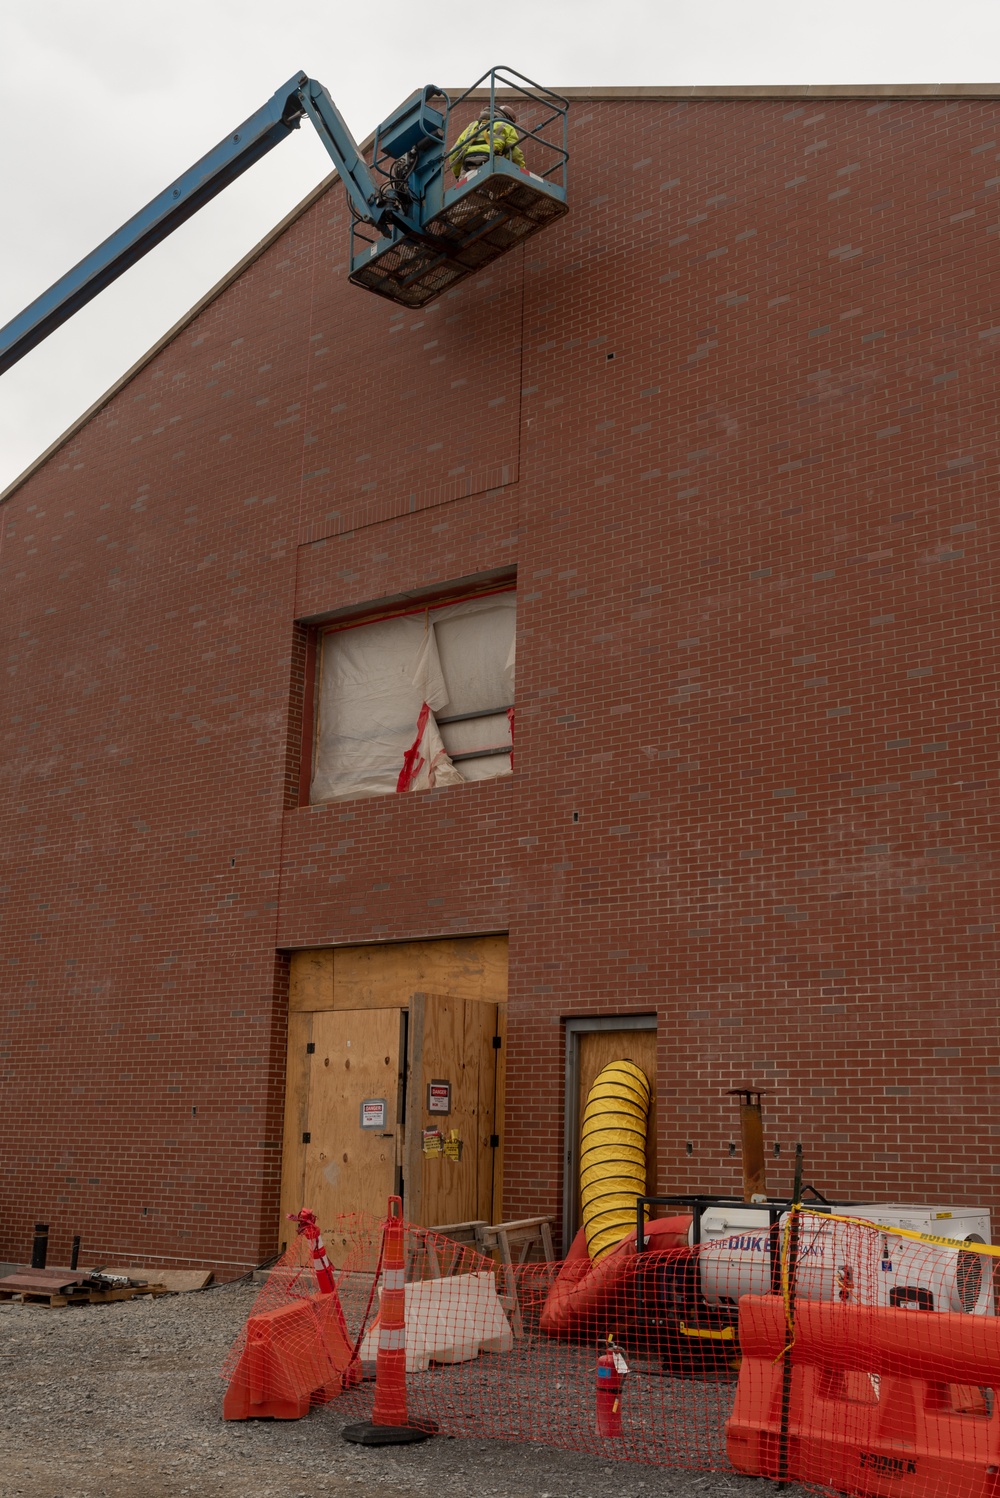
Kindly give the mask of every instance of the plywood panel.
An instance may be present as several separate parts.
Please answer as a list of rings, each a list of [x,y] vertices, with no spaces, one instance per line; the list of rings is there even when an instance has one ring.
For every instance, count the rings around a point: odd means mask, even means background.
[[[422,1084],[417,1099],[421,1109],[421,1128],[437,1125],[444,1134],[456,1129],[463,1143],[461,1160],[424,1156],[422,1178],[422,1213],[425,1224],[469,1221],[478,1217],[478,1055],[478,1048],[469,1049],[465,1025],[466,1001],[461,998],[427,995],[426,1000]],[[452,1110],[448,1116],[431,1115],[426,1108],[426,1084],[437,1077],[450,1081]]]
[[[406,1007],[412,993],[419,991],[495,1003],[507,1000],[507,939],[506,935],[336,948],[333,953],[333,1003],[336,1008],[352,1009]]]
[[[503,1172],[505,1133],[505,1115],[507,1058],[507,1004],[498,1004],[497,1009],[496,1033],[500,1040],[500,1047],[496,1052],[495,1077],[494,1131],[500,1140],[498,1146],[493,1152],[492,1202],[493,1212],[486,1220],[493,1222],[505,1221],[505,1213],[503,1197]]]
[[[289,982],[289,1010],[299,1012],[328,1010],[334,1007],[334,955],[331,949],[294,952],[291,956]]]
[[[288,1216],[295,1214],[306,1204],[303,1200],[306,1147],[302,1141],[302,1134],[308,1127],[310,1060],[306,1047],[312,1037],[312,1015],[308,1013],[290,1013],[288,1019],[285,1107],[282,1160],[280,1220],[278,1242],[288,1242],[294,1230],[288,1223]]]
[[[407,1014],[407,1043],[403,1165],[403,1198],[404,1216],[410,1221],[423,1225],[425,1221],[422,1212],[423,1159],[421,1149],[421,1129],[425,1111],[420,1097],[423,1075],[423,1043],[426,1007],[425,994],[416,992],[411,997]]]
[[[477,1172],[475,1208],[471,1218],[455,1220],[483,1220],[489,1223],[495,1220],[494,1207],[494,1157],[496,1152],[490,1141],[496,1129],[496,1090],[497,1052],[493,1044],[497,1031],[498,1007],[477,1002],[466,1002],[466,1056],[471,1060],[475,1055],[478,1067],[478,1103],[476,1121]],[[470,1137],[469,1148],[474,1143]]]
[[[495,1127],[494,1118],[496,1052],[492,1043],[497,1021],[496,1006],[446,995],[422,994],[411,999],[407,1161],[407,1215],[425,1225],[493,1218],[493,1152],[489,1142]],[[461,1159],[422,1154],[423,1129],[437,1126],[446,1138],[455,1129],[462,1142]],[[427,1083],[438,1078],[451,1084],[451,1114],[432,1115],[427,1108]]]
[[[610,1062],[625,1059],[631,1060],[645,1072],[650,1084],[651,1093],[646,1145],[646,1192],[653,1195],[657,1180],[656,1139],[656,1111],[657,1039],[655,1030],[587,1031],[579,1035],[579,1091],[577,1133],[575,1157],[578,1163],[580,1132],[588,1092],[599,1072]]]
[[[331,1011],[312,1015],[314,1054],[310,1056],[308,1128],[311,1138],[306,1148],[304,1191],[307,1205],[315,1211],[334,1263],[340,1247],[333,1230],[339,1212],[366,1211],[384,1218],[388,1196],[397,1192],[397,1144],[402,1057],[400,1012],[386,1011]],[[360,1109],[363,1098],[386,1097],[387,1117],[385,1131],[370,1131],[360,1128]]]

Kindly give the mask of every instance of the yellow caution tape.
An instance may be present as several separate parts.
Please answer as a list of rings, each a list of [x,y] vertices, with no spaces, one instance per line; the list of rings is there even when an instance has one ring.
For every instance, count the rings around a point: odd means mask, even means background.
[[[786,1218],[781,1255],[781,1284],[788,1336],[786,1345],[772,1361],[776,1363],[790,1351],[795,1341],[793,1306],[791,1296],[791,1288],[788,1271],[789,1257],[788,1250],[792,1224],[796,1214],[802,1210],[798,1205],[793,1205]]]
[[[973,1253],[979,1253],[989,1256],[1000,1257],[1000,1245],[987,1244],[961,1239],[924,1234],[913,1230],[876,1223],[857,1217],[849,1217],[832,1213],[822,1213],[806,1207],[792,1208],[792,1212],[798,1211],[823,1221],[835,1221],[868,1228],[888,1236],[892,1236]],[[788,1225],[786,1223],[786,1243]]]
[[[781,1262],[781,1283],[788,1333],[788,1343],[773,1361],[778,1363],[791,1349],[795,1342],[794,1315],[789,1274],[789,1245],[792,1223],[797,1214],[807,1215],[821,1222],[834,1221],[870,1229],[882,1234],[953,1249],[957,1251],[977,1253],[1000,1258],[1000,1245],[985,1244],[954,1238],[923,1234],[913,1230],[876,1223],[859,1217],[850,1217],[830,1212],[821,1212],[795,1203],[787,1214],[783,1235]]]

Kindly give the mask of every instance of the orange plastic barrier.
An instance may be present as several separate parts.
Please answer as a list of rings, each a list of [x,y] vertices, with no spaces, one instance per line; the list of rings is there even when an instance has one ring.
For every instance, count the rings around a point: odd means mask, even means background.
[[[307,1414],[311,1403],[324,1403],[340,1394],[353,1352],[343,1332],[343,1316],[336,1291],[299,1300],[249,1318],[245,1343],[223,1400],[223,1418],[229,1420],[256,1418],[297,1419]]]
[[[542,1309],[539,1324],[541,1331],[551,1336],[572,1336],[610,1330],[605,1323],[609,1316],[615,1321],[622,1311],[616,1304],[617,1293],[627,1270],[628,1261],[635,1256],[635,1232],[631,1232],[595,1266],[591,1263],[586,1242],[585,1230],[581,1229],[575,1237]],[[687,1248],[690,1216],[653,1220],[645,1225],[649,1249]]]
[[[739,1339],[743,1358],[733,1410],[726,1427],[727,1453],[734,1468],[758,1476],[801,1480],[872,1498],[999,1498],[1000,1479],[1000,1326],[995,1318],[821,1302],[797,1302],[794,1345],[784,1354],[791,1362],[790,1386],[785,1390],[782,1353],[788,1340],[784,1302],[777,1296],[745,1296],[739,1304]]]

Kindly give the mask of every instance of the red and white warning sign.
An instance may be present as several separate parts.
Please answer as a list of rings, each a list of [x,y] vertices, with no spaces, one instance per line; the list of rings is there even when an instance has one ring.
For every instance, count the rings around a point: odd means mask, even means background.
[[[362,1100],[360,1114],[360,1126],[364,1129],[386,1129],[386,1098],[369,1098]]]
[[[428,1083],[427,1092],[427,1112],[435,1114],[449,1114],[451,1110],[451,1085],[449,1081],[435,1078]]]

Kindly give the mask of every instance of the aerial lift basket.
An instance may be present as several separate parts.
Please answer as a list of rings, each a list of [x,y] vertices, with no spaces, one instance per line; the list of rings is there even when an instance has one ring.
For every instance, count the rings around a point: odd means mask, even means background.
[[[456,100],[426,90],[410,99],[377,131],[372,150],[372,173],[397,185],[404,180],[399,163],[414,167],[407,184],[420,206],[421,234],[393,227],[387,235],[356,217],[352,231],[351,282],[405,306],[418,309],[567,213],[567,101],[507,68],[493,68]],[[456,144],[463,129],[478,117],[491,148],[481,165],[455,178]],[[498,104],[512,104],[518,115],[516,129],[527,166],[521,167],[493,150]],[[432,106],[435,98],[445,99],[445,109],[436,112]],[[425,132],[415,147],[418,129]]]

